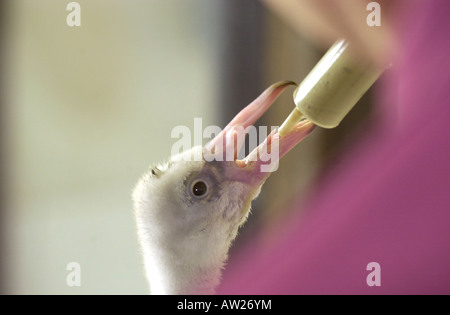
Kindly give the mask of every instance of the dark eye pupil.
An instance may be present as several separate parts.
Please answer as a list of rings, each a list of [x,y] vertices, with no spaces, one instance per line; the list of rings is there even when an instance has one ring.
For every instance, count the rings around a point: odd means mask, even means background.
[[[205,183],[201,181],[200,181],[196,183],[195,183],[193,187],[193,194],[196,196],[201,196],[207,193],[207,187]]]

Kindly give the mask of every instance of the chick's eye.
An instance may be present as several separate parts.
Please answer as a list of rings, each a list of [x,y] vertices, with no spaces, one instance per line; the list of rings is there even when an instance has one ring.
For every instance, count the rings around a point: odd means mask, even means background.
[[[196,181],[192,186],[192,191],[193,195],[197,197],[201,197],[207,194],[208,188],[207,184],[203,181]]]

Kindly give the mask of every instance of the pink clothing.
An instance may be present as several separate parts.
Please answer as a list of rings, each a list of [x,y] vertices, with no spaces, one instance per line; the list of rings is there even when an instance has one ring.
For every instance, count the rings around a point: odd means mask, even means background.
[[[273,247],[258,246],[258,240],[253,240],[239,253],[231,258],[218,293],[225,294],[450,294],[450,103],[449,40],[450,20],[447,16],[450,11],[450,2],[445,0],[419,2],[404,7],[398,21],[402,52],[393,67],[384,74],[377,85],[377,119],[360,141],[353,143],[332,167],[320,183],[306,205],[293,205],[294,209],[305,209],[290,217],[280,233],[280,238]],[[366,267],[372,261],[381,265],[381,287],[370,287],[366,282],[367,272]]]

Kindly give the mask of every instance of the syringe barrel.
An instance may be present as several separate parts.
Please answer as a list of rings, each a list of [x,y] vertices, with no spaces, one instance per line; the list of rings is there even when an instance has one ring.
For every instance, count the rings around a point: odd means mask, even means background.
[[[380,69],[376,67],[368,60],[358,56],[351,51],[351,44],[345,40],[339,40],[333,45],[309,74],[298,87],[294,92],[294,101],[299,111],[309,120],[315,124],[324,128],[334,128],[340,123],[357,102],[379,77],[384,69]]]

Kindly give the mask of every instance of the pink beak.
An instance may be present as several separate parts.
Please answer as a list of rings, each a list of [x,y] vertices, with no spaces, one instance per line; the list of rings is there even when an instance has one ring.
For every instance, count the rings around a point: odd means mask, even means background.
[[[226,127],[204,147],[204,156],[206,160],[233,161],[241,169],[250,171],[256,175],[256,173],[269,173],[277,169],[279,160],[312,131],[315,125],[307,120],[301,121],[296,125],[290,133],[283,137],[275,130],[268,135],[264,142],[261,143],[242,160],[238,160],[237,156],[244,143],[246,135],[248,132],[247,128],[253,125],[269,108],[280,94],[288,87],[296,84],[291,81],[284,81],[273,84],[263,92],[260,96],[238,113]],[[265,174],[264,178],[270,174]]]

